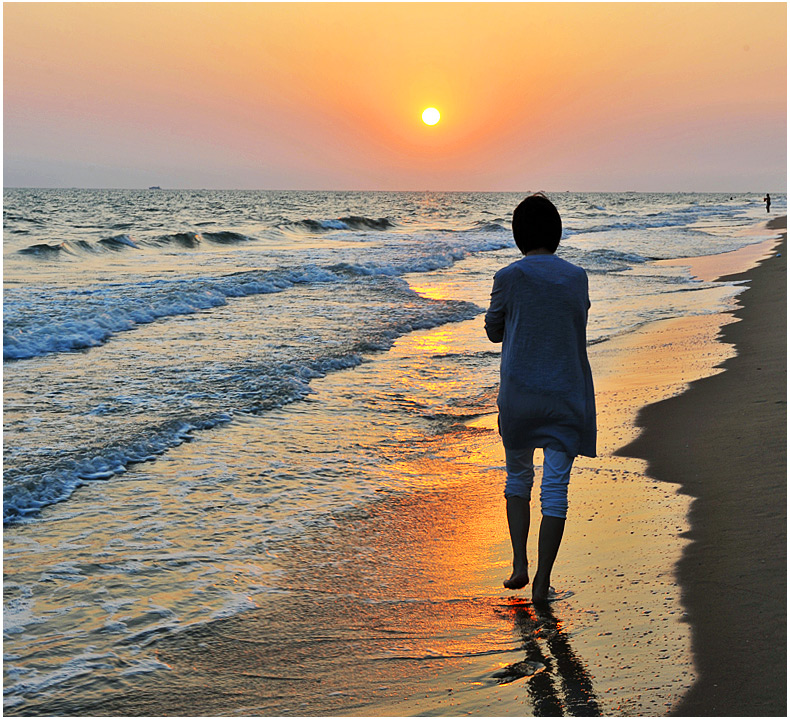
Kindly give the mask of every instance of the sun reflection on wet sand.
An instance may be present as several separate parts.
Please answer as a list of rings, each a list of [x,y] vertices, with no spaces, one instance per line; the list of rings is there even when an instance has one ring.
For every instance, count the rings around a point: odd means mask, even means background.
[[[414,291],[421,295],[430,299],[442,300],[454,298],[450,289],[446,285],[432,284],[414,284],[410,286]]]

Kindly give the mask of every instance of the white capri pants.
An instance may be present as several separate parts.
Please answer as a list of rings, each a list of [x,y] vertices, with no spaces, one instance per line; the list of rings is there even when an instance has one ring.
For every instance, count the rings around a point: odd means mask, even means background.
[[[544,447],[544,458],[540,497],[542,515],[566,519],[568,503],[568,488],[571,470],[574,458],[560,451]],[[505,448],[506,472],[505,497],[519,497],[530,500],[535,475],[533,460],[534,448],[513,450]]]

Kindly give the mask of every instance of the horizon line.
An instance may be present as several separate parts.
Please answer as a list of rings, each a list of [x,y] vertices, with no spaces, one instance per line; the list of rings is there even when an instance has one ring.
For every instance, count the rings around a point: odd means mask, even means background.
[[[135,187],[99,186],[95,187],[79,186],[60,186],[4,185],[2,190],[80,190],[147,191],[155,192],[188,191],[208,192],[212,191],[249,192],[312,192],[343,193],[355,192],[396,193],[437,193],[518,194],[538,192],[549,194],[649,194],[653,193],[670,194],[760,194],[764,191],[750,190],[668,190],[664,189],[642,190],[549,190],[545,189],[535,190],[475,190],[453,189],[359,189],[345,188],[341,189],[313,188],[259,188],[227,187],[165,187],[159,186]],[[786,194],[787,188],[772,191],[778,194]],[[765,191],[770,194],[771,190]]]

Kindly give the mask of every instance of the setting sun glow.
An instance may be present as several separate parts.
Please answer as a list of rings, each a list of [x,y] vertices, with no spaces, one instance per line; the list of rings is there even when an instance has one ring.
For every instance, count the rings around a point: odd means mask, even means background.
[[[430,125],[434,125],[438,123],[440,119],[440,113],[436,108],[430,107],[424,110],[422,114],[422,119],[425,124]]]
[[[786,187],[787,51],[787,3],[705,2],[207,2],[17,2],[3,4],[4,182],[7,186],[145,187],[164,183],[172,187],[332,189],[456,189],[488,191],[535,187],[586,190],[744,191]],[[194,47],[212,47],[212,53],[194,53]]]

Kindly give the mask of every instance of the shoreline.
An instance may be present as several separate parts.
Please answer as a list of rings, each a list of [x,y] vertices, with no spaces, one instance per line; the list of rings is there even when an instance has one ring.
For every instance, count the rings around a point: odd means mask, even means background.
[[[672,485],[648,478],[643,460],[615,456],[615,450],[638,436],[635,420],[640,407],[680,393],[692,381],[710,374],[733,350],[715,339],[722,325],[734,321],[730,313],[719,313],[658,321],[590,348],[599,397],[600,458],[581,458],[574,473],[570,522],[552,581],[563,596],[548,612],[537,612],[528,601],[529,589],[513,593],[501,588],[510,560],[502,497],[503,455],[493,413],[454,431],[429,437],[414,455],[387,459],[388,471],[420,478],[419,490],[397,491],[331,517],[337,529],[310,529],[295,542],[266,553],[267,592],[252,611],[182,629],[155,642],[155,658],[169,670],[130,678],[124,690],[98,696],[60,697],[40,705],[7,713],[184,715],[191,714],[406,716],[424,714],[503,716],[554,713],[648,716],[666,714],[694,684],[689,625],[682,620],[681,592],[672,570],[683,546],[690,500]],[[483,331],[479,319],[414,333],[378,360],[397,366],[396,349],[441,340],[466,346]],[[349,378],[336,372],[315,383],[328,397],[337,395]],[[534,567],[536,535],[530,536],[530,558]],[[190,456],[189,444],[171,455]]]
[[[738,308],[731,312],[734,321],[722,328],[719,341],[735,346],[736,355],[723,362],[720,373],[693,382],[684,393],[641,409],[637,421],[642,430],[638,438],[618,450],[617,454],[646,459],[650,476],[679,487],[678,491],[693,498],[689,515],[688,543],[676,569],[691,630],[697,680],[673,710],[674,715],[786,716],[786,235],[785,231],[770,257],[745,273],[721,276],[719,280],[748,281],[749,285],[737,298]],[[781,229],[776,219],[767,225],[768,229]]]

